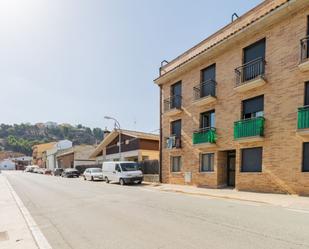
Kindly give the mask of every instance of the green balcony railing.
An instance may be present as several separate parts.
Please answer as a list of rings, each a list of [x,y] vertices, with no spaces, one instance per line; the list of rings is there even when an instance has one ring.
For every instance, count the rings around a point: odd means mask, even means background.
[[[211,143],[215,143],[217,138],[216,133],[216,129],[214,128],[203,128],[198,130],[193,133],[193,144],[196,145],[194,144]]]
[[[305,107],[300,107],[298,110],[298,129],[302,129],[309,128],[309,106],[303,106]]]
[[[264,124],[265,120],[264,117],[255,117],[257,118],[246,119],[234,122],[234,138],[237,139],[254,136],[264,136]]]

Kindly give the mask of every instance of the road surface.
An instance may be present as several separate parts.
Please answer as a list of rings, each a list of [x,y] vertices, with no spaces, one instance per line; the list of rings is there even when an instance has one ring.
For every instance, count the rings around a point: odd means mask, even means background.
[[[103,182],[91,182],[80,179],[66,179],[58,177],[16,172],[5,175],[39,226],[46,238],[54,249],[148,249],[246,249],[292,249],[309,248],[309,213],[303,213],[269,205],[242,201],[225,200],[201,196],[195,196],[178,193],[161,192],[153,187],[141,186],[121,186],[117,184],[107,184]]]

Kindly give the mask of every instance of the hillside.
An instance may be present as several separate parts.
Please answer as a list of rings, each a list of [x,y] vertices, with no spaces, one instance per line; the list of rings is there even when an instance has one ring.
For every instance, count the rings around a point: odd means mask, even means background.
[[[84,144],[88,144],[90,145],[95,144],[102,140],[103,136],[103,130],[99,128],[92,129],[81,125],[74,126],[67,124],[58,125],[58,124],[51,122],[45,123],[47,124],[42,123],[34,124],[16,124],[12,125],[2,124],[0,126],[0,151],[10,151],[22,153],[26,155],[31,155],[32,151],[31,147],[35,144],[56,141],[64,139],[67,139],[72,141],[74,145]]]

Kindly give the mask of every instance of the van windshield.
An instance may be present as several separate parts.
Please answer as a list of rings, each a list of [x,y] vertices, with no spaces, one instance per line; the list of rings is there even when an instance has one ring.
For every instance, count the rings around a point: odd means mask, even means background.
[[[139,170],[138,167],[137,163],[121,163],[122,172],[123,171],[135,171]]]

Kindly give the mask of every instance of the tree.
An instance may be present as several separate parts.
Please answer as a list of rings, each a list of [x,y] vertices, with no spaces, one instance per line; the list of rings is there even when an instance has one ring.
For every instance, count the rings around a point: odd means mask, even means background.
[[[100,128],[94,128],[93,130],[93,134],[97,140],[102,140],[103,138],[103,130]]]

